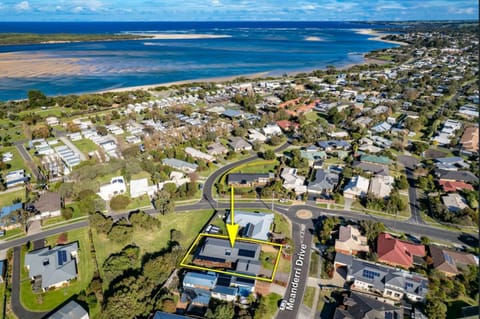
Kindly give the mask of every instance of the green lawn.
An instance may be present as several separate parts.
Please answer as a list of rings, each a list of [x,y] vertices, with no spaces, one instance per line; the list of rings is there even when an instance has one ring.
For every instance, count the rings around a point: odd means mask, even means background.
[[[81,139],[83,140],[76,141],[72,141],[73,144],[87,157],[88,157],[88,153],[94,151],[98,150],[98,146],[95,143],[88,139]]]
[[[180,230],[184,237],[180,241],[180,245],[185,248],[189,247],[207,221],[213,215],[213,210],[200,210],[196,211],[173,213],[157,216],[161,222],[161,226],[160,230],[156,232],[134,231],[132,242],[141,248],[141,254],[157,252],[166,247],[170,237],[170,229]],[[110,255],[118,252],[127,245],[110,241],[104,234],[97,234],[93,231],[96,254],[99,266],[101,266]]]
[[[21,301],[24,307],[33,311],[48,311],[57,307],[74,295],[77,294],[88,286],[92,278],[94,270],[94,265],[92,256],[90,250],[90,245],[88,235],[88,228],[83,228],[68,233],[68,241],[71,242],[78,240],[79,244],[79,257],[77,261],[78,273],[78,278],[74,280],[67,286],[57,289],[38,294],[32,292],[31,285],[27,270],[23,267],[24,263],[24,255],[22,256],[21,267],[22,267],[20,292],[21,296]],[[58,235],[47,239],[49,243],[55,242]]]
[[[309,268],[309,276],[314,277],[318,277],[318,268],[320,260],[320,256],[316,252],[312,252],[311,255],[310,263]]]
[[[223,219],[217,216],[217,217],[212,220],[211,224],[216,226],[220,228],[221,232],[221,234],[227,234],[226,225]]]
[[[25,169],[27,172],[29,169],[27,165],[26,165],[18,151],[15,146],[11,146],[7,147],[1,147],[0,150],[3,153],[11,152],[14,158],[10,161],[5,163],[10,166],[8,169],[8,171],[14,170]]]
[[[148,195],[142,195],[142,196],[135,198],[131,198],[131,202],[128,205],[126,209],[127,210],[132,210],[143,207],[151,205],[151,203],[150,199]]]
[[[141,179],[146,178],[150,181],[151,176],[150,173],[149,173],[145,171],[142,171],[136,174],[134,174],[131,176],[131,180]]]
[[[257,160],[238,166],[235,168],[229,171],[229,173],[265,173],[274,172],[275,168],[278,164],[278,160]]]
[[[313,306],[313,301],[315,293],[315,288],[313,287],[306,287],[305,294],[303,300],[303,305],[304,303],[307,307],[312,308]]]
[[[287,237],[291,237],[290,225],[284,216],[277,213],[275,213],[274,220],[275,227],[274,229],[276,233],[281,233],[287,236]]]
[[[273,270],[274,266],[278,253],[268,252],[261,251],[260,254],[260,261],[262,265],[263,268],[269,270]]]
[[[20,235],[24,235],[24,233],[20,226],[19,228],[15,228],[7,230],[6,229],[6,234],[4,237],[0,237],[1,240],[8,240],[14,237],[19,237]]]
[[[25,190],[23,189],[20,190],[12,192],[4,193],[0,195],[0,207],[8,206],[9,205],[13,204],[13,200],[20,199],[23,203],[25,200]]]

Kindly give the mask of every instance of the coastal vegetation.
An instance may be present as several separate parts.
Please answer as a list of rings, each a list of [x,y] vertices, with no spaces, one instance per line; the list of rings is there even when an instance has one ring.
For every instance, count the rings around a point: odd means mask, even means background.
[[[140,39],[147,39],[152,37],[147,35],[127,34],[79,34],[63,33],[47,34],[25,33],[0,33],[0,45],[11,45],[28,44],[51,43],[76,42],[103,41],[133,40]]]

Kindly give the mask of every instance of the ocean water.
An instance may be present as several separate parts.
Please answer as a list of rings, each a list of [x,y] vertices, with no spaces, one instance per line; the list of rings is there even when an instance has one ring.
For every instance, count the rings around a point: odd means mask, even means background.
[[[65,72],[53,75],[38,75],[23,77],[3,77],[0,70],[0,100],[25,98],[28,90],[38,89],[49,95],[91,92],[123,87],[187,80],[251,74],[266,72],[271,75],[278,75],[324,68],[328,65],[339,67],[363,61],[362,54],[374,50],[396,46],[388,43],[368,40],[370,36],[357,34],[353,29],[366,28],[378,28],[383,26],[343,22],[95,22],[47,23],[12,23],[0,22],[0,32],[71,33],[123,33],[127,32],[150,33],[190,33],[228,35],[230,37],[210,39],[139,40],[0,46],[0,53],[14,52],[34,57],[47,58],[51,61],[67,59],[77,68],[75,72]]]

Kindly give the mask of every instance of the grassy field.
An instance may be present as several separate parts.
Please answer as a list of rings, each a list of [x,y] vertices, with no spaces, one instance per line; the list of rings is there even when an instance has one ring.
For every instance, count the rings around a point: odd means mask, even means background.
[[[88,157],[88,153],[94,151],[98,150],[98,146],[95,143],[88,139],[81,139],[83,140],[76,141],[72,141],[73,144],[87,157]]]
[[[131,202],[128,205],[126,209],[127,210],[132,210],[143,207],[152,205],[150,199],[148,195],[142,195],[142,196],[135,198],[131,198]]]
[[[284,234],[288,237],[291,237],[291,234],[290,225],[284,216],[279,214],[275,213],[274,220],[275,228],[275,232]]]
[[[48,311],[57,307],[74,295],[77,294],[88,286],[92,278],[94,270],[94,264],[90,249],[90,245],[88,235],[88,228],[83,228],[68,233],[68,242],[79,241],[79,257],[77,261],[78,273],[78,278],[66,286],[58,289],[48,291],[44,293],[33,293],[27,271],[24,265],[24,255],[22,256],[21,267],[22,267],[20,292],[22,304],[28,309],[34,311]],[[59,235],[47,238],[47,242],[54,245]]]
[[[12,204],[14,199],[20,199],[23,203],[25,200],[25,190],[23,189],[20,190],[12,192],[4,193],[0,195],[0,207],[8,206]]]
[[[167,246],[167,243],[170,239],[170,231],[173,229],[180,231],[183,235],[180,243],[183,248],[188,248],[206,222],[213,214],[213,210],[200,210],[191,212],[173,213],[164,215],[159,215],[158,218],[161,222],[161,227],[159,231],[155,232],[135,231],[132,242],[141,248],[141,255],[156,252]],[[104,262],[111,254],[118,252],[128,244],[121,244],[110,241],[104,234],[97,234],[93,230],[95,249],[99,266],[101,266]]]
[[[260,261],[262,265],[262,267],[268,270],[273,270],[274,266],[274,261],[275,263],[278,253],[268,252],[261,251],[260,254]]]
[[[304,303],[307,307],[312,308],[313,306],[314,297],[315,293],[315,288],[313,287],[306,287],[305,294],[303,300],[303,305]]]
[[[8,153],[8,152],[12,153],[13,157],[11,161],[5,163],[8,165],[10,165],[9,172],[10,170],[14,170],[25,169],[27,172],[29,169],[27,165],[26,165],[18,151],[15,146],[11,146],[7,147],[2,147],[0,150],[3,153]]]
[[[275,168],[278,164],[278,160],[257,160],[238,166],[235,168],[229,171],[229,173],[263,173],[274,172]]]

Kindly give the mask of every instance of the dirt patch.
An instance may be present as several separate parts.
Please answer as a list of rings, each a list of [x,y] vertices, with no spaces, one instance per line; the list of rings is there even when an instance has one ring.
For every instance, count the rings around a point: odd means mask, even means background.
[[[311,219],[313,215],[311,211],[309,210],[299,210],[296,214],[297,217],[301,219]]]

